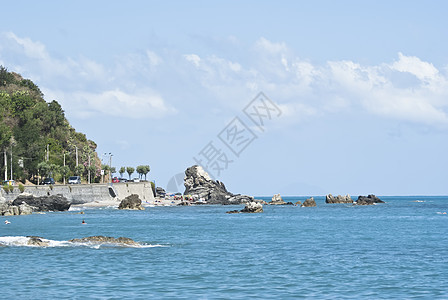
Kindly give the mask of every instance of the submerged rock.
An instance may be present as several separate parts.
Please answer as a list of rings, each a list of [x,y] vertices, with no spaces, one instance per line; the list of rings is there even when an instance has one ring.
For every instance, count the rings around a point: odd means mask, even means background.
[[[186,169],[184,181],[185,190],[184,195],[190,195],[199,202],[203,201],[208,204],[223,204],[227,205],[234,204],[242,204],[250,202],[254,200],[253,197],[244,195],[236,194],[227,191],[227,190],[223,182],[212,180],[207,172],[200,166],[195,165]]]
[[[329,195],[326,195],[326,203],[333,204],[338,203],[353,203],[353,201],[350,195],[343,196],[339,195],[335,197],[331,194],[327,194]]]
[[[243,209],[239,211],[237,210],[227,211],[226,213],[230,214],[239,213],[259,213],[263,212],[263,206],[261,203],[253,201],[254,202],[251,202],[247,203]]]
[[[138,210],[144,210],[146,209],[142,206],[142,202],[141,200],[137,194],[132,194],[128,196],[120,202],[118,209]]]
[[[306,199],[301,206],[302,207],[315,207],[316,205],[316,203],[313,197]]]
[[[12,203],[12,205],[17,206],[21,205],[21,204],[25,203],[32,207],[34,212],[45,211],[67,211],[70,207],[70,202],[65,197],[60,194],[48,196],[44,196],[36,197],[30,194],[20,194]]]
[[[50,243],[43,241],[41,237],[33,236],[28,236],[29,239],[28,240],[27,245],[32,246],[46,247],[50,245],[48,244]]]
[[[77,238],[69,240],[69,242],[78,243],[85,243],[104,244],[102,243],[113,244],[135,246],[139,245],[140,244],[131,239],[126,237],[121,237],[117,238],[104,236],[89,236],[91,237]]]
[[[385,203],[385,202],[381,200],[377,197],[374,195],[372,194],[367,196],[359,196],[355,204],[358,205],[373,205],[377,203]]]

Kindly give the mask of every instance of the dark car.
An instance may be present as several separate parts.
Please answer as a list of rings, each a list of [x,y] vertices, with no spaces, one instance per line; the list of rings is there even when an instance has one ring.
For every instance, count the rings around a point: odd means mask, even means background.
[[[45,178],[41,183],[42,185],[46,185],[55,184],[55,180],[52,178]]]

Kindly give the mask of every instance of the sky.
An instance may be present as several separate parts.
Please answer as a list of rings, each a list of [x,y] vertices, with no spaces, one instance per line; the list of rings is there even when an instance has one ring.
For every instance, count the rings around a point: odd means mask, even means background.
[[[171,192],[184,191],[182,180],[185,168],[200,163],[215,180],[223,181],[230,192],[257,196],[348,194],[353,195],[448,195],[448,51],[446,1],[130,1],[2,1],[2,16],[0,20],[0,64],[38,84],[47,101],[57,100],[62,106],[71,125],[98,144],[97,152],[106,164],[112,153],[112,167],[150,165],[149,179]]]

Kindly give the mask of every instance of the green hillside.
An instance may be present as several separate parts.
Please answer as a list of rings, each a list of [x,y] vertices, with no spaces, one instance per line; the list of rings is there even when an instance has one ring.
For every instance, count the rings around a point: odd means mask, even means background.
[[[7,179],[11,179],[11,160],[12,162],[12,179],[24,182],[28,180],[36,184],[39,177],[53,176],[57,181],[62,182],[64,177],[72,175],[80,175],[87,180],[87,175],[90,170],[92,182],[99,179],[101,163],[96,152],[97,145],[92,141],[87,139],[85,134],[76,132],[66,119],[61,105],[55,100],[48,102],[44,101],[44,96],[39,87],[29,80],[14,72],[9,72],[5,67],[0,66],[0,161],[1,169],[0,178],[5,179],[5,168],[7,172]],[[78,167],[76,167],[76,152],[78,152]],[[89,154],[90,156],[90,169],[89,168]],[[5,156],[7,162],[5,167]]]

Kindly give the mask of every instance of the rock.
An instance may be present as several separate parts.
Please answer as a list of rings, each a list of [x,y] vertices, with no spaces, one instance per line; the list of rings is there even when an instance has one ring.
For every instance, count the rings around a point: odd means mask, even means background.
[[[285,205],[286,203],[282,198],[280,195],[281,194],[275,194],[272,198],[271,202],[268,203],[271,205]]]
[[[25,215],[30,214],[33,212],[33,208],[27,204],[25,203],[18,205],[12,205],[6,202],[1,202],[0,205],[0,215],[6,216],[21,215]]]
[[[42,241],[42,238],[34,236],[28,236],[29,239],[28,240],[27,245],[31,246],[35,246],[44,247],[49,246],[49,243],[44,241]]]
[[[128,196],[120,202],[118,209],[138,210],[144,210],[146,209],[142,206],[142,202],[141,200],[137,194],[132,194]]]
[[[364,196],[359,196],[355,204],[358,205],[373,205],[377,203],[385,203],[385,202],[381,200],[377,197],[376,196],[371,194],[372,195]]]
[[[161,198],[165,197],[166,193],[166,191],[161,187],[157,187],[156,190],[156,197],[163,197]]]
[[[102,243],[112,244],[125,245],[134,246],[141,245],[129,238],[123,237],[116,238],[112,237],[102,236],[89,236],[91,237],[86,237],[77,239],[73,239],[69,240],[69,242],[78,243],[85,243],[104,244]]]
[[[245,208],[240,211],[240,212],[245,213],[259,213],[263,212],[263,208],[262,204],[255,202],[250,202],[246,204]]]
[[[223,182],[212,180],[207,172],[200,166],[195,165],[186,169],[184,181],[185,190],[184,195],[189,195],[198,200],[197,203],[218,204],[223,204],[227,205],[234,204],[242,204],[250,202],[254,200],[253,197],[232,193],[227,191]]]
[[[255,201],[247,203],[243,209],[239,211],[237,210],[227,211],[226,213],[230,214],[243,213],[259,213],[263,212],[263,206],[260,202],[256,202]]]
[[[315,207],[316,205],[316,203],[313,197],[306,199],[301,206],[302,207]]]
[[[302,204],[303,203],[299,200],[300,201],[297,201],[294,205],[298,206]]]
[[[18,206],[25,203],[32,207],[33,211],[37,212],[42,211],[67,211],[70,207],[69,201],[65,197],[60,194],[56,195],[36,197],[32,195],[28,194],[20,194],[12,203],[12,205]]]
[[[326,195],[326,203],[332,204],[339,203],[353,203],[353,201],[350,196],[350,195],[343,196],[339,195],[336,197],[335,197],[330,194]]]

